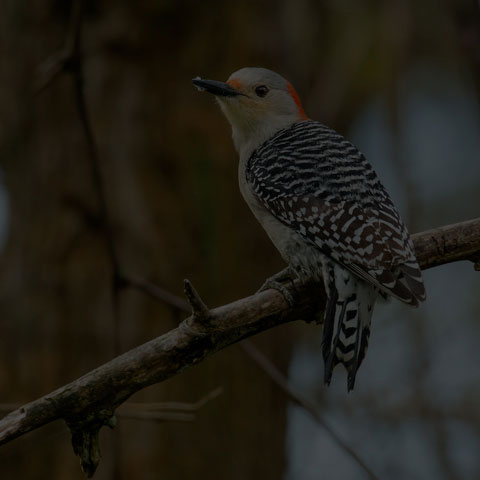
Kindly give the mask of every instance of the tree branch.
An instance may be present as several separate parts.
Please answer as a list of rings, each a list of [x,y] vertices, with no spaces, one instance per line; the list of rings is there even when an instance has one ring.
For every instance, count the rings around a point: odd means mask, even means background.
[[[475,219],[441,227],[423,232],[411,236],[414,242],[417,260],[423,270],[449,263],[464,260],[469,260],[473,262],[476,270],[480,269],[480,218]]]
[[[244,351],[270,378],[284,394],[287,398],[306,410],[319,425],[329,434],[332,439],[372,480],[376,480],[377,478],[371,469],[354,450],[354,449],[344,442],[340,436],[331,428],[321,416],[315,403],[311,401],[299,392],[295,391],[289,384],[288,380],[268,358],[260,352],[250,340],[246,339],[239,344]],[[137,289],[157,300],[168,304],[178,311],[189,313],[193,308],[190,303],[150,282],[134,277],[124,276],[124,286]],[[200,304],[205,305],[189,281],[185,279],[184,283],[187,297],[192,295],[198,299]],[[126,402],[117,411],[117,415],[122,412],[124,406],[133,404],[130,402]],[[192,288],[193,292],[187,291]]]
[[[195,321],[194,316],[187,318],[176,328],[124,354],[117,357],[80,378],[10,413],[0,421],[0,445],[57,419],[63,419],[78,430],[80,425],[89,431],[98,431],[104,425],[112,425],[114,410],[137,391],[171,377],[199,363],[212,354],[234,343],[280,324],[300,319],[307,319],[324,308],[326,298],[323,288],[318,285],[297,286],[298,303],[290,308],[281,294],[273,290],[268,290],[214,309],[208,310],[193,289],[189,290],[193,300],[195,313],[207,311],[208,323]],[[480,255],[480,218],[412,235],[420,265],[424,269],[455,261],[470,260],[477,265]]]

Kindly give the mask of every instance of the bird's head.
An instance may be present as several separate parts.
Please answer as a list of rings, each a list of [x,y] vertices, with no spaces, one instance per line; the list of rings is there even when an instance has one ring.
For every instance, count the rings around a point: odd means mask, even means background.
[[[278,131],[300,121],[308,119],[304,111],[297,93],[289,82],[277,73],[263,68],[242,68],[232,74],[226,82],[222,82],[198,78],[192,79],[195,86],[216,96],[217,101],[232,127],[234,143],[238,151],[242,151],[247,145],[256,147],[272,136]]]

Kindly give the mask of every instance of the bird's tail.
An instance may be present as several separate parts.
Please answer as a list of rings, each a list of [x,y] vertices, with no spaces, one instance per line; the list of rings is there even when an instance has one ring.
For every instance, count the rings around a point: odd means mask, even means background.
[[[366,353],[370,331],[370,324],[377,293],[376,288],[368,284],[335,264],[330,264],[327,268],[325,280],[328,293],[328,300],[325,315],[323,330],[323,354],[325,365],[325,383],[330,383],[334,367],[339,363],[343,364],[348,373],[348,391],[353,390],[357,371]]]

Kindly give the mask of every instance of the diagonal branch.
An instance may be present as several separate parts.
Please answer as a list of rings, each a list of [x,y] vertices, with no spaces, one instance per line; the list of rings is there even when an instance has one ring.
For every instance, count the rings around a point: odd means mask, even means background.
[[[326,422],[319,413],[319,410],[315,404],[299,392],[296,391],[289,385],[288,380],[268,358],[260,352],[250,340],[246,339],[239,345],[244,351],[271,379],[280,389],[288,399],[306,410],[319,425],[323,427],[337,445],[373,480],[377,478],[370,468],[361,458]],[[168,304],[177,310],[189,313],[191,304],[198,301],[203,308],[204,303],[196,291],[188,280],[184,281],[186,293],[187,297],[194,296],[195,300],[189,300],[190,304],[181,298],[163,289],[148,281],[140,279],[136,277],[124,276],[125,286],[135,288],[160,301]],[[132,402],[126,402],[116,413],[122,412],[122,407],[126,405],[132,405]],[[208,308],[206,314],[208,318]],[[192,310],[195,310],[192,305]]]
[[[176,328],[104,364],[80,378],[12,412],[0,421],[0,444],[6,443],[26,433],[58,419],[63,419],[70,425],[95,415],[100,424],[110,425],[115,409],[137,391],[171,377],[201,362],[207,357],[228,346],[262,331],[287,322],[309,317],[325,308],[324,288],[317,285],[298,287],[298,302],[294,307],[290,307],[279,292],[268,290],[214,309],[209,310],[208,325],[196,322],[194,330],[190,327],[191,316]],[[424,269],[451,262],[465,260],[477,262],[480,251],[480,218],[416,234],[413,238],[420,264]]]

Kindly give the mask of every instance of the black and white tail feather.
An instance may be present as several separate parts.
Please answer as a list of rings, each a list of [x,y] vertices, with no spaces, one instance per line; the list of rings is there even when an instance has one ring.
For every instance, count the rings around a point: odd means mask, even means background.
[[[333,370],[338,363],[343,364],[348,373],[347,387],[350,392],[354,387],[356,374],[366,353],[370,332],[371,319],[377,295],[377,288],[357,278],[346,270],[332,262],[328,262],[324,271],[325,284],[328,294],[328,300],[324,318],[323,337],[323,355],[325,367],[324,379],[326,384],[330,384]]]

